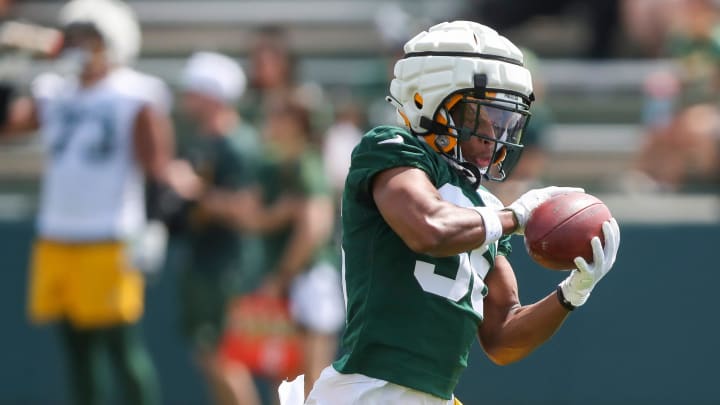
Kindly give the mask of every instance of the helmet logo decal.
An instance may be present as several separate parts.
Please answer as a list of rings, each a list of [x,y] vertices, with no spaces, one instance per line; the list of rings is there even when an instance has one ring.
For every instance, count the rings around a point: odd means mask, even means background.
[[[415,105],[418,109],[422,109],[423,105],[423,100],[422,96],[418,93],[416,92],[413,97]]]
[[[446,135],[437,135],[439,136],[435,136],[435,143],[439,149],[443,150],[449,146],[450,142],[449,137]]]

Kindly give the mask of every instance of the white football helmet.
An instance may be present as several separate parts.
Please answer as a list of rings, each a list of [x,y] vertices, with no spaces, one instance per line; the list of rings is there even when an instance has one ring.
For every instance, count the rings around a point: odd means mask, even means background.
[[[134,61],[140,51],[141,43],[141,30],[135,13],[128,5],[118,0],[72,0],[63,6],[59,13],[59,22],[61,26],[66,27],[73,24],[92,24],[102,37],[105,44],[110,61],[117,65],[129,65]]]
[[[436,151],[471,172],[477,180],[481,177],[497,181],[504,180],[516,164],[522,151],[521,137],[530,116],[529,107],[534,99],[530,72],[523,65],[523,54],[515,45],[489,27],[469,21],[455,21],[438,24],[412,38],[404,46],[405,56],[395,64],[394,75],[387,100],[397,108],[398,122],[408,127],[415,135],[420,136]],[[458,141],[468,139],[471,135],[496,144],[489,164],[484,167],[464,161]]]

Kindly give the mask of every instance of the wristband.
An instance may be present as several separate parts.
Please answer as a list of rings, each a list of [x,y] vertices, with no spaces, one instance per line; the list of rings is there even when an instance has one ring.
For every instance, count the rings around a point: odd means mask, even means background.
[[[503,234],[503,230],[499,215],[496,210],[488,207],[471,207],[477,212],[478,212],[483,219],[485,231],[485,244],[493,243],[501,238]]]
[[[558,299],[561,305],[565,308],[570,311],[573,311],[576,307],[566,299],[562,290],[561,286],[558,286],[556,290]]]

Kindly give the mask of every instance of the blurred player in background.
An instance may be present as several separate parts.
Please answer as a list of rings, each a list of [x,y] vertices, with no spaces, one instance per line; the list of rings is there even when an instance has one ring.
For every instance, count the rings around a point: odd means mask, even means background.
[[[256,130],[239,115],[234,106],[246,89],[246,77],[241,67],[228,56],[210,52],[197,52],[188,59],[181,76],[182,98],[181,106],[183,117],[191,126],[196,135],[188,147],[186,160],[177,160],[172,163],[169,173],[174,192],[187,204],[174,222],[183,222],[176,230],[187,239],[188,255],[181,270],[181,301],[183,328],[193,347],[195,356],[209,383],[217,404],[250,404],[258,402],[248,371],[241,367],[230,367],[218,358],[218,344],[223,331],[226,311],[229,300],[245,290],[254,270],[243,261],[250,254],[260,254],[254,251],[248,252],[246,240],[233,219],[237,212],[248,204],[249,189],[256,185],[258,137]]]
[[[289,294],[292,315],[303,331],[304,371],[308,378],[308,389],[324,367],[331,363],[336,351],[336,334],[341,329],[344,319],[340,277],[339,272],[333,265],[333,254],[327,250],[333,226],[334,217],[332,192],[325,175],[321,157],[311,144],[311,134],[310,113],[303,105],[291,99],[278,99],[271,105],[263,133],[266,151],[261,177],[264,205],[273,204],[280,199],[289,198],[296,202],[296,213],[292,220],[276,230],[265,235],[265,260],[263,264],[267,276],[260,288],[259,293],[274,296],[284,296]]]
[[[270,100],[281,99],[291,97],[296,88],[296,59],[290,48],[289,40],[287,34],[281,26],[264,26],[259,28],[253,33],[252,42],[248,59],[248,69],[249,79],[247,96],[241,101],[241,111],[254,122],[262,122],[265,118]]]
[[[166,86],[158,79],[127,68],[140,50],[141,32],[133,12],[126,4],[112,0],[72,0],[61,9],[59,16],[64,36],[64,47],[57,63],[57,72],[45,74],[34,81],[32,98],[20,98],[9,105],[2,133],[21,134],[40,129],[46,156],[29,289],[29,317],[36,323],[60,321],[59,329],[68,355],[74,404],[107,404],[110,400],[107,390],[110,386],[105,362],[108,358],[120,379],[125,401],[134,404],[160,404],[159,389],[154,368],[136,324],[142,315],[144,303],[144,283],[142,274],[134,263],[129,243],[142,232],[146,222],[144,191],[145,177],[163,182],[172,147],[171,127],[167,117],[170,97]]]
[[[289,98],[302,101],[304,107],[310,110],[311,121],[315,127],[327,126],[332,119],[332,108],[323,89],[319,84],[312,81],[299,81],[298,66],[298,59],[292,48],[290,33],[283,26],[277,25],[262,26],[255,31],[252,41],[252,45],[248,56],[250,85],[248,94],[241,106],[241,111],[254,122],[264,122],[274,104]]]
[[[405,57],[397,62],[389,98],[405,128],[384,126],[369,131],[354,151],[343,198],[343,283],[347,307],[347,324],[342,340],[343,355],[322,373],[309,394],[306,404],[458,404],[452,393],[467,363],[471,344],[478,337],[490,360],[502,366],[522,359],[552,336],[573,309],[584,304],[598,281],[612,268],[619,244],[619,229],[614,219],[603,224],[605,249],[597,236],[592,241],[594,263],[576,258],[577,267],[551,294],[530,305],[521,306],[513,270],[508,259],[510,234],[522,234],[530,212],[551,196],[579,189],[556,187],[531,190],[506,207],[480,184],[482,179],[502,181],[509,175],[519,158],[533,94],[530,72],[524,66],[521,50],[490,28],[473,22],[460,21],[435,25],[405,43]],[[300,383],[280,387],[286,404],[302,402],[286,398]]]
[[[252,79],[252,87],[260,92],[259,97],[266,99],[284,98],[290,95],[296,86],[295,69],[296,60],[290,49],[287,33],[280,26],[266,26],[257,30],[250,56]]]

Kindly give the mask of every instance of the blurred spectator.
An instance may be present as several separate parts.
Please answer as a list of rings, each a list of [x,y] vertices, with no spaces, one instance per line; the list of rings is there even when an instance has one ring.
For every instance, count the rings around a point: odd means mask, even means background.
[[[281,26],[266,26],[260,28],[255,32],[249,56],[249,92],[241,108],[250,118],[254,122],[262,122],[266,114],[267,106],[277,99],[291,97],[297,86],[296,81],[296,59],[291,50],[288,35]]]
[[[681,0],[674,13],[666,41],[666,54],[677,61],[680,66],[681,94],[681,104],[686,105],[707,102],[717,103],[720,92],[720,23],[718,11],[718,7],[713,0]]]
[[[678,0],[678,5],[672,17],[671,27],[667,34],[665,53],[678,62],[678,71],[653,72],[646,80],[643,123],[645,130],[644,141],[635,165],[636,171],[630,174],[622,185],[628,190],[680,191],[712,189],[716,188],[720,169],[720,113],[718,101],[720,94],[720,27],[717,6],[712,0]]]
[[[623,185],[627,191],[684,191],[716,189],[720,170],[720,114],[716,106],[711,104],[696,104],[681,111],[664,126],[646,126],[645,139],[636,163],[636,171],[631,173],[624,181]]]
[[[620,6],[620,14],[624,31],[634,45],[639,47],[642,55],[653,57],[663,56],[665,49],[665,41],[672,24],[675,15],[682,6],[683,0],[622,0]]]
[[[525,65],[532,73],[533,86],[535,101],[531,108],[532,115],[522,137],[523,151],[523,156],[514,169],[511,176],[503,182],[488,182],[484,185],[493,192],[506,205],[514,201],[525,192],[534,188],[542,187],[541,175],[544,171],[547,155],[544,144],[548,130],[552,127],[554,120],[552,112],[546,98],[545,84],[543,79],[541,63],[536,54],[530,50],[525,48],[523,52]]]
[[[291,90],[295,83],[295,58],[291,51],[287,34],[281,26],[264,26],[257,31],[255,41],[251,51],[250,60],[251,84],[254,89],[261,89],[264,93],[277,92],[282,93]]]
[[[188,59],[181,76],[182,97],[181,112],[196,134],[186,154],[189,160],[177,160],[171,165],[169,175],[174,191],[184,202],[184,209],[178,213],[174,228],[186,238],[188,251],[181,273],[181,302],[183,329],[193,348],[196,360],[204,373],[217,404],[252,404],[258,402],[248,370],[239,365],[230,365],[222,361],[218,353],[218,346],[223,333],[226,309],[231,299],[245,291],[252,277],[251,256],[259,254],[229,219],[234,217],[238,208],[247,205],[248,191],[256,182],[258,137],[255,129],[243,120],[235,110],[235,104],[246,89],[246,78],[243,71],[235,61],[225,55],[208,52],[197,52]]]
[[[29,287],[29,317],[35,323],[60,322],[59,330],[69,359],[71,390],[74,404],[105,404],[110,402],[109,390],[112,385],[106,368],[112,366],[121,383],[125,401],[134,404],[160,404],[159,389],[153,366],[136,325],[144,311],[144,278],[136,262],[132,242],[141,235],[146,224],[143,190],[145,176],[162,184],[172,149],[171,127],[168,119],[169,91],[159,79],[124,67],[133,61],[140,48],[140,29],[133,12],[127,5],[115,0],[73,0],[62,8],[59,15],[64,32],[64,48],[57,65],[59,72],[45,74],[34,81],[32,98],[17,99],[4,116],[3,132],[20,134],[40,129],[46,156]]]
[[[249,93],[240,107],[253,122],[264,122],[270,106],[280,99],[292,98],[309,110],[312,128],[322,128],[328,126],[332,118],[332,105],[326,98],[325,89],[317,83],[300,79],[298,68],[298,59],[292,48],[289,34],[283,26],[273,25],[259,28],[255,33],[249,56],[250,82]]]
[[[291,198],[296,201],[297,211],[292,221],[265,236],[265,259],[263,267],[267,275],[259,291],[262,295],[281,296],[289,294],[292,315],[302,330],[304,361],[302,373],[306,374],[306,387],[308,391],[323,368],[330,364],[336,351],[336,335],[344,321],[344,308],[339,271],[332,264],[334,255],[326,250],[333,227],[333,201],[320,156],[310,142],[312,137],[309,111],[302,105],[290,99],[276,100],[270,107],[263,131],[266,161],[261,172],[263,199],[264,205],[271,205],[283,198]]]

